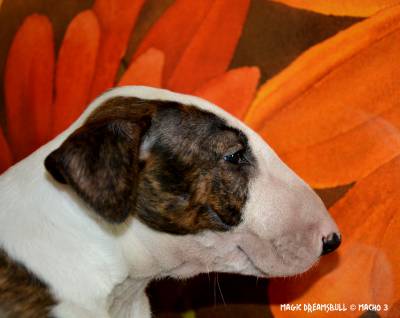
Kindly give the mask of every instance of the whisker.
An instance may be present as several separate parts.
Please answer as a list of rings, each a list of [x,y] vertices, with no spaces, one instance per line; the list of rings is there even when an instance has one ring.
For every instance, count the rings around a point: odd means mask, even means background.
[[[218,273],[216,273],[216,278],[218,289],[222,299],[224,306],[226,306],[225,300],[220,286],[218,278]]]
[[[206,270],[208,278],[209,284],[210,284],[211,279],[210,275],[210,271],[207,263],[206,265]]]
[[[213,289],[214,303],[214,307],[216,307],[216,275],[214,275],[214,280]]]

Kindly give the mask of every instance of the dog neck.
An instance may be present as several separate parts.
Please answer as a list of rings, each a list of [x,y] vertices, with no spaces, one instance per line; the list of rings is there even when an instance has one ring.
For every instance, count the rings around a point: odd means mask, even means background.
[[[190,238],[186,240],[181,237],[160,232],[150,229],[135,218],[131,218],[127,223],[112,230],[117,238],[124,256],[128,265],[128,276],[123,282],[115,286],[108,299],[109,308],[108,310],[112,317],[123,317],[127,316],[138,317],[150,317],[151,314],[149,302],[145,292],[146,287],[153,279],[157,279],[165,277],[172,277],[181,278],[193,276],[201,272],[204,272],[207,266],[201,259],[200,255],[204,255],[204,246],[201,242],[196,246]],[[199,254],[194,262],[192,256],[197,253]]]
[[[111,317],[142,317],[146,318],[151,316],[151,311],[148,299],[145,292],[146,287],[150,280],[144,279],[135,279],[129,277],[115,287],[110,295],[109,294],[108,301],[109,304],[108,308],[108,312]]]

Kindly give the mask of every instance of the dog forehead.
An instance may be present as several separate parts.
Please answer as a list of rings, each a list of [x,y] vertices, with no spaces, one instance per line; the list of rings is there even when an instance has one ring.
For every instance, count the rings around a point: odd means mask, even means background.
[[[190,95],[183,94],[172,92],[168,90],[141,86],[124,86],[109,90],[96,99],[88,108],[87,113],[89,113],[108,100],[117,97],[134,97],[146,100],[163,101],[169,101],[191,106],[195,107],[200,110],[213,114],[224,121],[226,125],[236,129],[242,133],[248,138],[253,135],[252,131],[239,120],[234,117],[217,106],[201,98]]]

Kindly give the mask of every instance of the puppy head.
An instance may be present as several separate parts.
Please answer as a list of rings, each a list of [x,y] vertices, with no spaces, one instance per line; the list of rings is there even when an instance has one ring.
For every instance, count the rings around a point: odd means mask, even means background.
[[[227,125],[219,118],[213,114],[174,102],[146,101],[133,97],[117,97],[109,100],[91,114],[83,126],[76,130],[61,146],[46,158],[45,165],[47,169],[57,181],[68,184],[101,216],[110,222],[117,223],[124,222],[129,215],[135,215],[151,227],[160,231],[176,234],[196,233],[205,229],[226,231],[241,221],[241,210],[246,201],[249,176],[253,169],[251,165],[252,156],[245,136],[238,130]]]
[[[132,89],[123,88],[124,96],[118,96],[122,89],[117,89],[87,117],[86,122],[68,137],[62,145],[45,159],[45,167],[57,181],[68,184],[97,213],[106,220],[113,223],[121,223],[131,215],[138,219],[147,227],[149,232],[172,236],[185,249],[182,258],[189,268],[176,270],[172,275],[185,276],[185,270],[190,274],[208,270],[228,271],[261,276],[290,275],[305,271],[319,258],[323,249],[323,238],[337,232],[336,226],[327,213],[322,203],[312,190],[284,165],[263,140],[246,126],[213,105],[199,99],[162,91],[161,98],[157,98],[158,90],[154,90],[154,100]]]

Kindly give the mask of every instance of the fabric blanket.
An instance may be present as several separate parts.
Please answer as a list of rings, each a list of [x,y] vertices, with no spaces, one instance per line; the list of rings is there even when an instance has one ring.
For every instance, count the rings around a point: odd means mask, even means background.
[[[208,274],[183,282],[168,280],[153,283],[148,290],[156,317],[367,317],[400,317],[400,3],[393,0],[338,0],[334,1],[314,0],[89,0],[3,0],[0,4],[0,172],[22,159],[65,128],[76,119],[91,99],[112,86],[135,84],[162,87],[203,97],[223,107],[259,132],[289,166],[314,188],[329,208],[343,235],[343,244],[337,252],[325,257],[309,272],[298,277],[267,281],[232,275]],[[347,311],[329,310],[329,305],[344,305]]]

